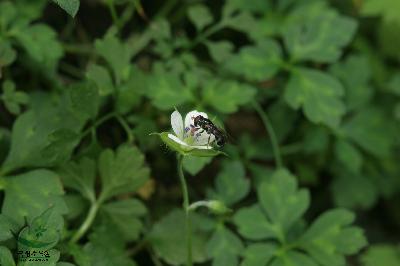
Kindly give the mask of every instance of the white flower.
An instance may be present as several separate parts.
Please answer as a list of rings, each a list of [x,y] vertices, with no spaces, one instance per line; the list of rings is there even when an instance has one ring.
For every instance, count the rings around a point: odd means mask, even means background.
[[[184,123],[181,115],[178,111],[174,111],[171,115],[171,125],[175,135],[171,134],[167,134],[169,138],[179,144],[189,148],[202,149],[212,149],[211,144],[216,138],[211,134],[209,134],[201,129],[194,126],[193,120],[195,117],[200,115],[206,118],[208,118],[207,114],[203,112],[199,112],[195,110],[188,113],[185,118]]]

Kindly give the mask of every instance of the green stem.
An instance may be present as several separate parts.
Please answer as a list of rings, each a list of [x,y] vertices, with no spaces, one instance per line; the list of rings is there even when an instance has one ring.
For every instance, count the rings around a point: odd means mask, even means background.
[[[88,214],[78,230],[72,237],[70,241],[70,243],[75,243],[82,237],[83,237],[92,224],[97,214],[100,204],[98,201],[96,202],[97,201],[93,202],[89,211]]]
[[[134,256],[143,249],[147,246],[148,242],[148,241],[147,237],[144,237],[141,241],[136,244],[133,248],[127,251],[127,255],[130,257],[132,257]]]
[[[216,32],[220,30],[224,27],[224,24],[220,22],[216,24],[209,28],[205,31],[196,37],[193,42],[191,42],[187,48],[188,50],[193,48],[198,44],[203,42],[210,36]]]
[[[107,3],[109,9],[111,14],[111,16],[115,25],[117,26],[118,30],[121,30],[120,24],[115,7],[114,2],[114,0],[108,0]]]
[[[200,201],[198,201],[191,204],[190,203],[189,210],[194,211],[198,208],[201,207],[207,207],[209,206],[209,202],[204,200]]]
[[[120,17],[119,22],[122,29],[128,21],[132,18],[135,13],[135,2],[133,1],[132,0],[124,10],[121,16]]]
[[[189,196],[186,182],[183,171],[183,156],[179,154],[178,153],[177,158],[178,172],[180,180],[183,196],[183,206],[185,213],[185,221],[186,235],[187,257],[187,266],[192,266],[192,256],[191,235],[191,222],[190,217],[189,200]]]
[[[158,257],[156,256],[152,250],[149,250],[149,252],[151,259],[153,262],[155,266],[162,266],[162,264]]]
[[[174,7],[176,5],[177,1],[178,0],[168,0],[163,3],[165,3],[161,8],[156,14],[153,19],[154,21],[159,18],[164,17],[166,17]]]
[[[82,54],[91,54],[94,52],[94,48],[89,44],[76,44],[68,43],[64,43],[62,44],[64,49],[67,53]]]
[[[83,132],[81,134],[81,138],[85,137],[87,135],[92,132],[93,129],[97,128],[97,127],[105,122],[110,119],[116,116],[116,113],[112,112],[105,115],[96,121],[93,125],[88,128]]]
[[[74,78],[81,79],[85,76],[84,75],[82,72],[82,70],[70,64],[64,62],[60,62],[59,66],[61,70],[65,72]]]
[[[121,115],[117,114],[116,113],[116,117],[118,121],[124,129],[126,133],[127,137],[129,143],[132,143],[134,138],[133,137],[132,131],[131,129],[125,120]]]
[[[270,138],[271,143],[277,167],[282,168],[283,166],[281,154],[278,142],[276,136],[275,132],[270,121],[270,120],[267,115],[263,110],[259,103],[255,101],[253,103],[254,108],[257,112],[261,118]]]

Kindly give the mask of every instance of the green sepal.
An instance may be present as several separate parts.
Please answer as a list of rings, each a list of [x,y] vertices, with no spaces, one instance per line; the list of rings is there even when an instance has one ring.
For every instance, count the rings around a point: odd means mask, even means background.
[[[169,132],[164,132],[160,133],[152,133],[149,135],[158,135],[161,139],[171,150],[175,151],[184,156],[188,156],[207,157],[213,157],[222,154],[226,156],[228,156],[227,154],[221,151],[213,149],[201,149],[195,148],[191,146],[185,146],[178,143],[168,137]]]

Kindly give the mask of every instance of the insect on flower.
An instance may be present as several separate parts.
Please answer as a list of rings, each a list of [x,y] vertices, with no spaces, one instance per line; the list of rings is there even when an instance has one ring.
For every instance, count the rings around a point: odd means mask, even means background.
[[[167,134],[170,139],[186,148],[205,149],[213,149],[209,146],[207,141],[209,138],[211,143],[215,139],[214,135],[210,135],[206,132],[201,132],[203,133],[198,132],[195,134],[193,122],[191,118],[200,115],[207,118],[207,114],[203,112],[198,112],[197,110],[193,110],[186,115],[184,121],[181,115],[178,111],[174,111],[171,115],[171,125],[173,130],[175,134]]]
[[[201,134],[205,131],[209,135],[207,143],[208,146],[210,143],[210,139],[212,135],[215,137],[215,143],[220,147],[224,146],[226,142],[226,137],[222,130],[216,126],[215,126],[213,122],[207,118],[201,115],[197,115],[192,117],[193,123],[195,125],[191,125],[191,131],[193,135],[196,131],[201,130],[196,134]]]
[[[225,153],[213,147],[210,143],[215,143],[215,146],[222,147],[225,143],[224,132],[219,129],[209,120],[206,113],[195,110],[188,112],[183,120],[183,116],[176,109],[171,115],[171,125],[173,132],[151,133],[153,134],[159,135],[162,140],[170,149],[175,151],[182,155],[186,156],[188,155],[198,157],[213,157],[222,154],[226,155]],[[194,118],[198,117],[195,124]]]

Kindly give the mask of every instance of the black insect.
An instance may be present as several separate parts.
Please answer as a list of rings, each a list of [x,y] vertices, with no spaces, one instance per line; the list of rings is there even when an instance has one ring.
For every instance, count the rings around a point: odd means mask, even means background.
[[[201,129],[203,131],[197,132],[200,134],[204,132],[204,131],[210,135],[208,139],[208,143],[209,145],[211,135],[214,135],[215,139],[215,143],[220,147],[224,146],[226,142],[226,137],[222,130],[215,126],[211,120],[200,115],[197,116],[192,118],[194,122],[194,126],[193,131],[196,131]]]

